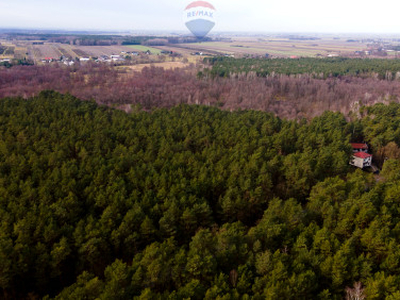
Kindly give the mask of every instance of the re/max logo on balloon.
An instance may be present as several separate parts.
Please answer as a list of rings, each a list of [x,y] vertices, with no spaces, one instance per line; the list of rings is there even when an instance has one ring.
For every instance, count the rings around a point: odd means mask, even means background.
[[[213,18],[214,13],[212,12],[200,10],[196,11],[188,12],[187,15],[188,18],[195,17],[208,17]]]

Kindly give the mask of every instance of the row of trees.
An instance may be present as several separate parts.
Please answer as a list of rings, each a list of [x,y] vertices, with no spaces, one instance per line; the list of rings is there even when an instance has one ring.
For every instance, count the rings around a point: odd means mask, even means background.
[[[286,121],[264,112],[244,111],[227,112],[212,107],[179,105],[169,110],[163,109],[128,114],[54,92],[42,92],[39,96],[26,100],[18,98],[0,100],[0,297],[7,299],[48,296],[63,299],[150,299],[215,298],[296,299],[342,299],[345,294],[361,293],[371,299],[396,299],[400,294],[399,210],[398,191],[400,164],[398,160],[386,159],[383,172],[384,180],[376,182],[372,176],[352,169],[348,163],[352,152],[349,141],[366,137],[377,153],[379,143],[397,143],[395,131],[400,115],[400,105],[376,106],[363,112],[363,120],[348,123],[342,114],[328,112],[310,121]]]
[[[280,75],[270,76],[266,78],[254,76],[250,74],[237,76],[230,78],[210,77],[202,75],[196,76],[196,70],[193,66],[186,69],[165,70],[155,67],[146,67],[140,72],[121,71],[103,64],[88,64],[69,68],[57,66],[18,66],[8,69],[0,69],[0,97],[13,96],[31,97],[44,89],[50,89],[65,93],[69,93],[82,99],[88,100],[93,99],[98,103],[130,110],[132,105],[141,107],[148,110],[158,107],[172,107],[180,103],[210,105],[219,107],[227,110],[246,109],[253,109],[272,112],[278,116],[292,119],[309,118],[320,115],[326,110],[337,111],[347,115],[352,111],[356,113],[361,106],[372,105],[378,102],[387,103],[391,101],[397,101],[400,94],[400,82],[353,76],[338,78],[316,79],[307,74],[296,76]]]
[[[344,76],[371,77],[388,80],[398,79],[400,76],[400,59],[371,59],[338,57],[334,58],[309,58],[287,59],[283,58],[277,59],[254,59],[248,58],[238,59],[226,57],[216,57],[212,58],[205,58],[204,62],[212,66],[204,71],[212,76],[227,77],[237,76],[239,74],[246,74],[251,73],[261,77],[267,77],[274,74],[296,75],[301,74],[310,74],[317,78],[340,77]]]

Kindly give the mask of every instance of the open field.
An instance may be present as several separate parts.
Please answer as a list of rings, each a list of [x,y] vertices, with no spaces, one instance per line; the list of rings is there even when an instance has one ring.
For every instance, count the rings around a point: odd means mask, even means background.
[[[77,53],[75,54],[79,57],[86,57],[91,56],[88,53],[81,49],[75,48],[73,49],[72,49],[74,53]]]
[[[209,42],[178,45],[189,49],[216,52],[223,54],[233,54],[237,56],[250,55],[264,55],[267,53],[274,56],[283,57],[295,56],[312,57],[318,55],[326,56],[330,54],[335,55],[348,55],[353,53],[356,51],[361,51],[367,48],[367,44],[359,42],[348,42],[344,40],[323,39],[319,40],[301,40],[279,39],[234,39],[230,42]]]
[[[62,54],[63,55],[66,57],[73,57],[77,54],[72,50],[72,47],[68,45],[58,45],[58,49]]]
[[[370,55],[369,57],[381,57],[392,58],[399,57],[399,52],[393,50],[400,46],[397,39],[385,40],[377,38],[366,39],[346,37],[323,36],[318,39],[296,39],[277,35],[275,36],[241,36],[227,38],[223,41],[217,41],[193,43],[173,44],[152,47],[141,45],[121,46],[123,45],[88,46],[74,45],[66,43],[36,40],[12,40],[0,39],[2,50],[0,54],[0,59],[19,59],[28,58],[39,64],[43,59],[48,58],[58,59],[62,56],[69,58],[95,57],[108,56],[115,54],[119,55],[123,52],[130,52],[134,51],[143,52],[150,50],[153,56],[160,55],[162,50],[175,52],[190,63],[197,63],[202,60],[203,56],[193,55],[194,52],[200,52],[204,54],[240,57],[263,57],[267,54],[272,58],[287,57],[318,57],[341,56],[366,56],[365,51],[374,50],[388,46],[394,46],[387,52]],[[176,60],[167,56],[162,61]]]
[[[137,51],[146,52],[148,50],[153,54],[161,54],[161,50],[153,47],[144,46],[140,45],[129,45],[131,46],[126,46],[131,49],[132,52],[132,49]]]
[[[20,47],[18,48],[13,47],[13,52],[14,50],[19,53],[24,53],[29,52],[29,57],[36,62],[40,62],[41,60],[49,57],[54,58],[59,58],[63,55],[67,57],[77,58],[84,57],[98,57],[104,55],[108,55],[119,54],[124,51],[129,52],[136,50],[137,51],[145,51],[148,49],[154,54],[160,54],[162,50],[154,48],[142,46],[85,46],[71,45],[56,43],[46,43],[42,45],[35,45],[31,44],[24,48]],[[11,57],[13,55],[7,55]]]
[[[63,55],[61,51],[59,49],[59,45],[55,44],[45,44],[43,45],[30,45],[28,48],[29,58],[30,58],[36,63],[46,58],[53,58],[57,59],[61,57]]]
[[[182,68],[188,67],[190,64],[191,63],[175,62],[159,62],[161,63],[144,64],[140,64],[129,66],[124,66],[118,67],[118,69],[123,70],[137,71],[141,71],[143,68],[148,67],[154,66],[155,67],[161,67],[165,69],[169,69]]]
[[[180,54],[184,56],[189,56],[193,51],[190,49],[189,49],[182,47],[173,45],[169,45],[167,46],[159,46],[158,48],[162,50],[168,51],[172,51],[176,53]]]
[[[27,58],[27,55],[28,51],[27,47],[19,46],[19,45],[15,47],[14,53],[14,57],[17,59],[22,59]]]
[[[162,50],[168,51],[172,51],[175,53],[179,54],[183,57],[187,59],[189,63],[191,63],[195,64],[203,60],[204,57],[198,56],[194,56],[190,54],[193,53],[193,50],[182,47],[171,45],[167,45],[169,46],[159,46],[158,48]]]
[[[75,46],[73,47],[81,50],[87,53],[89,56],[96,57],[103,55],[108,55],[106,56],[113,55],[117,55],[121,53],[123,51],[127,52],[133,50],[126,46],[78,46],[80,47]]]
[[[15,53],[15,45],[14,45],[10,43],[3,43],[5,42],[1,43],[2,49],[2,50],[0,54],[0,58],[13,58]]]
[[[149,50],[154,54],[160,54],[162,50],[154,48],[143,46],[82,46],[61,44],[49,43],[50,44],[38,45],[31,45],[30,47],[34,57],[33,56],[34,60],[38,61],[47,57],[51,57],[58,58],[63,55],[70,57],[98,57],[104,55],[108,55],[119,54],[124,51],[126,52],[130,52],[135,50],[143,52]]]

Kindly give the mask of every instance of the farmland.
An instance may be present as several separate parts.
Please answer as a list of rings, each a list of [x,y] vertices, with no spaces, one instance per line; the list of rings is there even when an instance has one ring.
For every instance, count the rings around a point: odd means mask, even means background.
[[[192,63],[196,63],[202,60],[202,56],[229,56],[238,58],[247,57],[293,58],[298,57],[333,57],[337,56],[352,57],[375,57],[398,58],[399,39],[389,38],[384,39],[378,38],[368,38],[344,36],[338,37],[331,35],[321,35],[317,37],[287,36],[277,34],[268,36],[225,36],[212,41],[192,43],[165,44],[161,46],[133,45],[122,45],[127,37],[113,37],[112,41],[102,40],[106,44],[98,45],[96,37],[89,39],[82,37],[71,36],[43,39],[43,37],[20,39],[0,38],[0,59],[6,59],[29,60],[36,64],[40,64],[48,61],[59,60],[63,57],[74,61],[84,58],[95,59],[100,58],[107,60],[106,56],[119,55],[124,58],[128,52],[138,52],[142,57],[132,55],[126,64],[142,64],[158,62],[181,61]],[[162,56],[162,51],[172,52],[176,55],[170,56],[166,55]],[[149,49],[150,55],[143,56]],[[89,45],[89,41],[94,44]]]
[[[319,40],[291,40],[287,38],[263,39],[251,38],[243,39],[234,39],[230,42],[211,42],[197,43],[181,45],[188,49],[208,51],[228,54],[232,54],[236,56],[251,55],[263,55],[267,53],[274,56],[281,57],[298,56],[309,57],[318,56],[316,55],[326,56],[330,54],[335,55],[350,55],[356,51],[360,51],[367,48],[367,44],[360,42],[349,42],[345,40],[336,40],[327,38]]]
[[[78,47],[74,46],[75,48],[85,52],[87,56],[97,57],[103,55],[108,55],[119,54],[123,51],[128,52],[128,51],[132,51],[129,47],[125,46],[80,46]]]
[[[37,62],[47,57],[59,58],[62,55],[69,57],[75,58],[88,57],[98,57],[104,55],[120,54],[123,51],[132,51],[130,47],[124,46],[86,46],[68,45],[56,43],[48,43],[50,44],[38,45],[32,45],[29,47],[30,51],[30,58]]]
[[[16,53],[16,46],[12,44],[8,43],[0,43],[0,58],[13,58]]]
[[[131,49],[132,52],[132,50],[144,52],[149,51],[153,54],[161,54],[161,50],[153,47],[144,46],[140,45],[129,45],[131,46],[127,46]]]
[[[34,56],[33,58],[34,62],[47,57],[59,58],[62,54],[58,48],[57,45],[33,45],[35,46],[31,46],[32,51]]]
[[[72,59],[86,57],[98,57],[103,56],[118,55],[125,52],[131,52],[136,51],[140,53],[150,50],[152,55],[161,55],[161,50],[156,48],[139,45],[129,46],[112,45],[96,46],[85,46],[51,42],[44,42],[39,40],[27,41],[18,41],[14,42],[0,39],[0,59],[31,59],[34,63],[39,64],[44,60],[49,58],[58,59],[62,56]]]

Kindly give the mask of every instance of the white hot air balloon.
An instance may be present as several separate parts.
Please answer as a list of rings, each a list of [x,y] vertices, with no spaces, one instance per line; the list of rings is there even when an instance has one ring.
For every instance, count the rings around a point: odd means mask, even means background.
[[[185,8],[184,15],[185,24],[189,30],[193,33],[193,35],[200,39],[204,38],[212,29],[215,25],[215,9],[213,5],[208,2],[204,1],[194,1]]]

